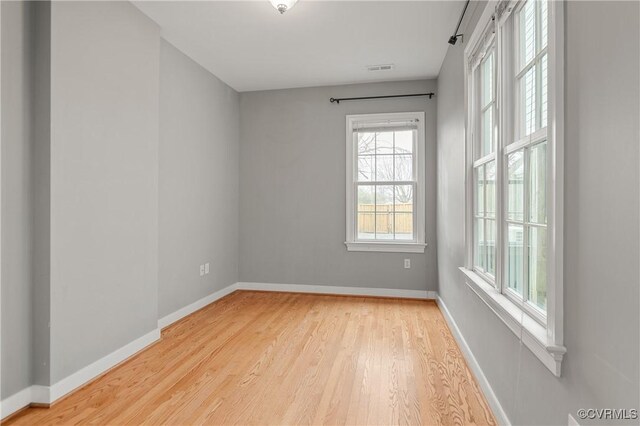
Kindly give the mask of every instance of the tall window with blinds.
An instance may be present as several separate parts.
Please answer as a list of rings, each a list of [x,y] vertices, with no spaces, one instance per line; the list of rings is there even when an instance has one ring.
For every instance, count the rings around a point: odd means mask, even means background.
[[[423,199],[424,183],[424,160],[422,156],[424,144],[424,113],[403,113],[399,114],[376,114],[347,116],[347,247],[351,250],[365,249],[373,251],[411,251],[424,249]]]
[[[560,363],[566,350],[563,346],[563,227],[564,39],[564,3],[545,0],[489,0],[465,49],[465,65],[467,109],[466,146],[466,227],[467,257],[462,271],[467,278],[467,284],[508,324],[524,328],[532,339],[526,343],[554,374],[560,375]]]
[[[475,35],[466,52],[468,112],[468,147],[471,151],[467,157],[469,174],[468,195],[471,206],[467,214],[469,227],[468,268],[543,325],[547,320],[549,290],[550,224],[550,199],[558,192],[551,182],[553,171],[549,166],[557,152],[548,124],[556,119],[549,95],[550,52],[554,38],[550,31],[550,2],[542,0],[495,1],[488,6],[493,13],[482,32]]]

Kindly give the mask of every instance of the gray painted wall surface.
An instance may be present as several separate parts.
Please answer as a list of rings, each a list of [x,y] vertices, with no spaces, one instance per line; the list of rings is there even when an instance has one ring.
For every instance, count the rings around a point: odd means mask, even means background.
[[[160,318],[220,289],[238,281],[239,143],[239,94],[167,42],[161,41],[159,191],[159,313]],[[210,261],[210,274],[200,277],[199,265]]]
[[[435,208],[436,182],[435,134],[436,128],[436,99],[412,98],[331,104],[328,98],[435,91],[436,81],[417,81],[367,84],[241,93],[240,210],[240,281],[254,282],[432,290],[437,289]],[[424,254],[347,252],[345,245],[345,143],[346,114],[402,112],[426,111],[426,241],[428,245]],[[411,258],[411,269],[403,269],[403,258]]]
[[[52,6],[51,65],[51,382],[56,382],[156,328],[158,303],[158,207],[159,57],[160,39],[159,28],[129,2],[53,2]]]
[[[32,308],[32,296],[33,292],[31,260],[33,228],[32,217],[33,205],[32,194],[33,114],[33,83],[30,71],[33,67],[32,47],[33,5],[29,3],[13,2],[1,2],[2,80],[2,155],[1,175],[2,266],[2,385],[0,393],[3,398],[10,396],[31,384],[32,349],[31,345],[33,321]]]
[[[35,2],[33,6],[34,10],[34,57],[33,85],[35,91],[33,128],[34,134],[33,161],[33,250],[32,255],[33,265],[33,383],[39,385],[50,385],[50,379],[50,201],[50,162],[51,158],[50,117],[51,104],[50,91],[51,76],[50,69],[51,31],[51,2]]]
[[[567,424],[567,414],[581,408],[626,408],[639,407],[639,282],[638,277],[639,239],[639,196],[638,192],[639,126],[639,3],[568,2],[566,12],[566,113],[565,286],[564,301],[566,355],[561,378],[555,378],[526,347],[520,348],[517,338],[476,295],[469,290],[457,268],[464,264],[464,153],[463,44],[449,48],[438,82],[438,214],[439,291],[513,424]],[[482,13],[478,6],[475,19]]]

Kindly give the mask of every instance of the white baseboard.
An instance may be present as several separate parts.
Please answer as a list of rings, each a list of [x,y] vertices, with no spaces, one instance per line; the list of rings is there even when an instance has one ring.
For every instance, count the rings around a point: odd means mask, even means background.
[[[158,328],[162,329],[181,319],[202,308],[231,293],[237,289],[237,282],[200,299],[166,316],[158,320]]]
[[[156,329],[148,333],[113,352],[56,383],[52,386],[47,386],[33,385],[1,401],[0,410],[0,420],[33,403],[47,404],[51,404],[62,397],[85,384],[143,349],[160,338],[160,330]]]
[[[0,410],[0,420],[14,413],[24,407],[28,405],[32,402],[32,386],[20,391],[8,397],[1,401]]]
[[[510,426],[511,424],[497,397],[463,336],[461,332],[442,299],[438,295],[437,302],[446,321],[466,360],[468,365],[474,374],[496,418],[499,425]]]
[[[33,403],[48,404],[50,403],[50,389],[48,386],[32,385],[1,401],[0,402],[0,420]]]
[[[31,385],[31,403],[45,404],[49,404],[51,400],[50,392],[51,388],[49,386],[35,385]]]
[[[156,329],[146,334],[122,347],[67,377],[59,381],[50,387],[50,399],[51,403],[64,396],[75,389],[81,386],[118,364],[140,351],[149,345],[160,339],[160,329]]]
[[[331,294],[344,295],[365,296],[388,297],[423,299],[436,299],[437,295],[436,291],[377,288],[355,287],[334,286],[312,285],[288,284],[265,283],[249,282],[240,282],[236,284],[238,290],[251,290],[281,292],[311,293],[318,294]]]

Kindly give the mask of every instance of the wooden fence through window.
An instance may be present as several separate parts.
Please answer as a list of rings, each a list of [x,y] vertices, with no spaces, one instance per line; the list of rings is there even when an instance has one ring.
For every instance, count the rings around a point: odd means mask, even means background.
[[[358,216],[357,220],[358,228],[358,233],[363,233],[394,234],[413,234],[413,204],[395,204],[395,213],[393,204],[383,204],[379,205],[369,204],[358,204]]]

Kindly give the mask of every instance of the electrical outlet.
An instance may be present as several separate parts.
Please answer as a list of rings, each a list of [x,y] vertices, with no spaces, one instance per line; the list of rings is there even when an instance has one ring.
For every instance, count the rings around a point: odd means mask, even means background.
[[[410,269],[411,265],[410,263],[410,259],[404,259],[404,268],[406,269]]]
[[[205,273],[205,265],[201,264],[200,267],[200,276],[203,276]]]
[[[210,263],[208,262],[204,264],[205,268],[205,274],[209,274],[210,270]]]

